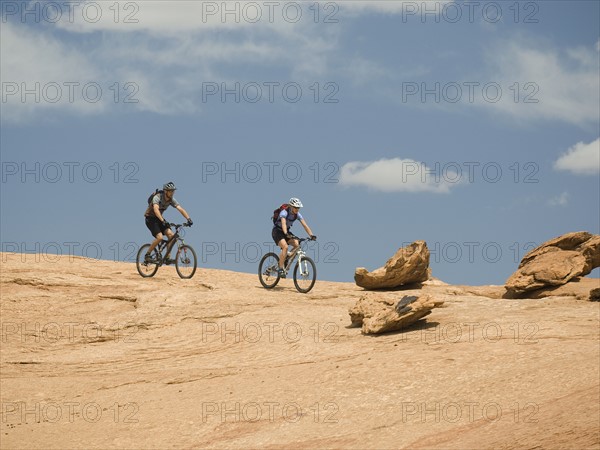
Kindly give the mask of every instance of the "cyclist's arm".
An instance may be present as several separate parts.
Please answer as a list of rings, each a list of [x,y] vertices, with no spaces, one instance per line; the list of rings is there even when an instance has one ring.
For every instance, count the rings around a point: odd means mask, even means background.
[[[287,235],[288,232],[287,227],[286,219],[285,217],[281,217],[281,227],[284,234]]]
[[[300,219],[300,222],[305,230],[308,234],[310,236],[314,235],[313,234],[310,228],[304,219]]]
[[[164,222],[165,220],[160,212],[159,205],[158,203],[155,203],[153,206],[154,213],[160,222]]]
[[[190,218],[188,214],[184,208],[179,205],[176,208],[184,217],[187,220],[191,219]]]

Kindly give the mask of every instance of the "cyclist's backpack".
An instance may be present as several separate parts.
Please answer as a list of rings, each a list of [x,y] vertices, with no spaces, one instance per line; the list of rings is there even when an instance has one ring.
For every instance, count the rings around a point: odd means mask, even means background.
[[[152,202],[154,196],[158,194],[160,194],[162,195],[164,191],[157,188],[154,193],[153,193],[148,197],[147,202],[148,206],[150,206]]]
[[[289,207],[290,206],[286,203],[284,204],[283,204],[278,208],[273,211],[273,215],[272,218],[273,224],[277,224],[276,223],[279,217],[280,212],[283,210],[287,210]]]

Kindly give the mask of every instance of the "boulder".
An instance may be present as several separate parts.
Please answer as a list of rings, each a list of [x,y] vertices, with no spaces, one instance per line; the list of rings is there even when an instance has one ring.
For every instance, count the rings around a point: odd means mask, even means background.
[[[598,279],[583,277],[585,278],[576,278],[563,285],[543,288],[530,292],[526,297],[537,299],[556,296],[563,297],[572,297],[577,300],[590,301],[594,301],[594,292],[596,291],[600,292],[600,279]]]
[[[427,281],[430,275],[429,268],[429,258],[430,254],[425,241],[416,241],[411,244],[398,250],[382,267],[370,272],[365,268],[356,268],[354,279],[357,285],[368,290],[397,288],[404,285],[417,283]]]
[[[431,313],[432,308],[441,306],[444,302],[442,301],[435,301],[430,295],[426,294],[417,296],[411,295],[406,295],[399,299],[383,294],[370,293],[359,298],[354,306],[349,310],[352,326],[362,326],[362,333],[367,334],[378,334],[393,331],[402,330]]]
[[[509,297],[519,297],[528,292],[543,288],[563,285],[575,278],[589,274],[593,269],[600,266],[600,235],[596,235],[586,232],[572,232],[546,242],[531,251],[524,256],[516,272],[506,282],[507,293]]]

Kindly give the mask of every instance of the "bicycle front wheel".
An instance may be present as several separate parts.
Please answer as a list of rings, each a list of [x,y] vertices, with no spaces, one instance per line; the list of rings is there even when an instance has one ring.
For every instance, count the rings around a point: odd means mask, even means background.
[[[312,259],[308,257],[304,257],[294,266],[293,278],[296,289],[302,293],[308,293],[313,288],[316,281],[316,266]]]
[[[263,287],[267,289],[271,289],[275,287],[278,283],[280,279],[279,270],[279,256],[274,253],[266,253],[262,258],[260,262],[258,271],[259,279]]]
[[[149,244],[144,244],[139,250],[137,254],[136,261],[136,265],[138,273],[143,277],[151,277],[155,275],[159,267],[158,262],[160,259],[160,255],[155,247],[152,256],[152,262],[145,262],[145,256],[147,252],[151,245]]]
[[[188,279],[192,278],[195,273],[197,266],[197,261],[196,254],[192,247],[188,245],[182,245],[177,251],[175,264],[177,272],[181,278]]]

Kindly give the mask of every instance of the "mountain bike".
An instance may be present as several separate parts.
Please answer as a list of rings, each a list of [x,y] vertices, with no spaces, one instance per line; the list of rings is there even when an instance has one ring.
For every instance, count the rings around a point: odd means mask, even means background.
[[[313,288],[316,281],[316,266],[313,260],[307,256],[302,246],[303,243],[312,239],[308,238],[301,238],[293,237],[299,241],[300,245],[286,257],[284,265],[284,270],[288,273],[295,259],[298,259],[293,271],[293,276],[294,284],[297,290],[302,293],[307,293]],[[279,255],[273,252],[264,255],[260,261],[258,271],[259,279],[263,287],[267,289],[272,289],[277,285],[281,278],[279,272]]]
[[[145,261],[145,256],[151,244],[143,244],[137,253],[136,266],[139,274],[143,277],[151,277],[155,275],[160,266],[165,265],[175,264],[176,271],[181,278],[188,279],[192,278],[195,273],[197,266],[197,259],[196,254],[193,248],[184,242],[183,238],[179,234],[181,228],[190,225],[184,224],[170,224],[170,226],[175,228],[175,234],[169,239],[164,239],[155,247],[150,261]],[[169,258],[171,251],[175,245],[177,243],[177,250],[175,259]]]

